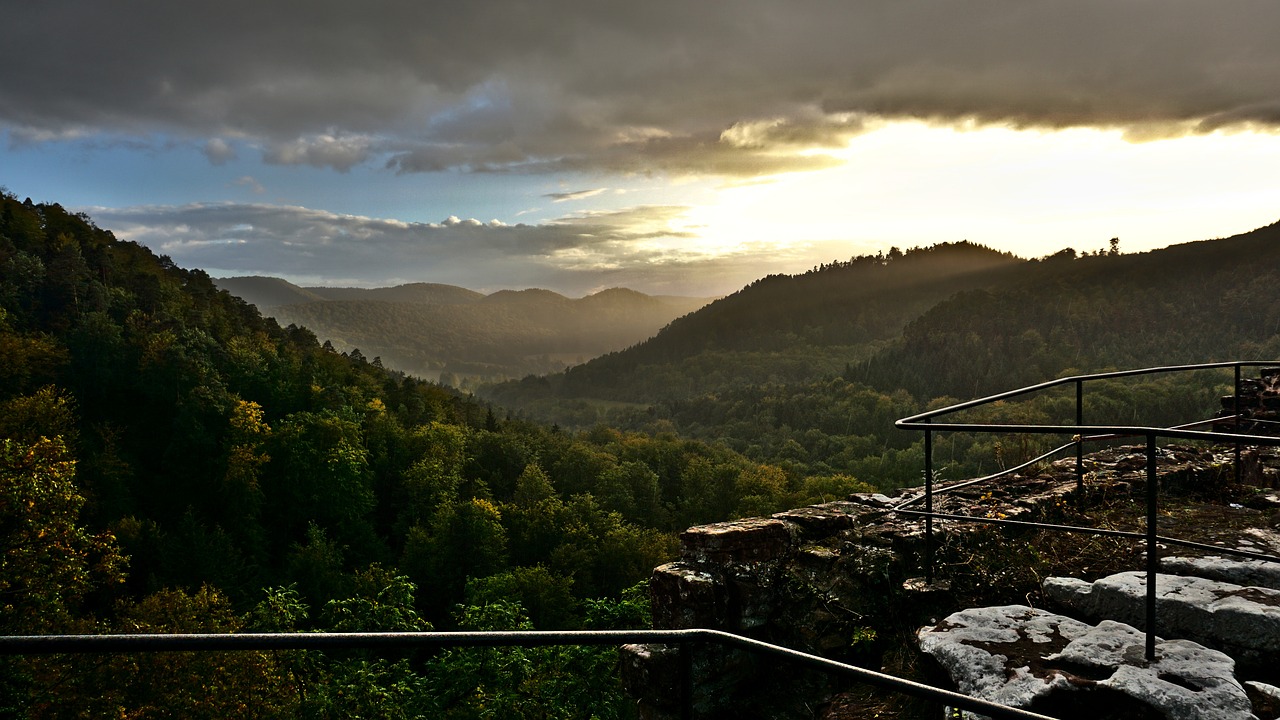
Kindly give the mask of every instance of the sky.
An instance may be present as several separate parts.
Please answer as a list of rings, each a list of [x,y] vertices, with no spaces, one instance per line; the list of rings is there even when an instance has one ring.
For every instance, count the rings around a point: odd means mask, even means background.
[[[1280,220],[1280,9],[1274,0],[556,0],[217,0],[0,0],[0,183],[16,196],[87,212],[97,225],[214,276],[271,275],[306,285],[386,286],[409,282],[443,282],[486,292],[542,286],[574,297],[616,286],[657,294],[710,296],[731,292],[757,278],[881,251],[966,240],[1032,258],[1069,248],[1094,252],[1118,236],[1122,253],[1235,234]]]

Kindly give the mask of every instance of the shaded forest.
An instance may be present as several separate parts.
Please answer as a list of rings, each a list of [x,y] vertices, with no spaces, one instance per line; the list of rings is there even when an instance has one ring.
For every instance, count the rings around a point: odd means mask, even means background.
[[[0,631],[6,633],[642,627],[648,620],[644,583],[653,567],[674,557],[678,528],[836,497],[865,487],[846,475],[796,476],[713,443],[602,428],[576,433],[512,418],[470,396],[323,346],[305,327],[280,325],[216,286],[204,272],[186,269],[95,226],[90,217],[0,194],[0,580]],[[354,653],[214,654],[186,657],[51,658],[0,662],[0,701],[7,715],[38,717],[118,716],[457,717],[540,717],[590,702],[605,718],[625,714],[610,649],[518,651],[497,664],[480,650],[390,657]]]

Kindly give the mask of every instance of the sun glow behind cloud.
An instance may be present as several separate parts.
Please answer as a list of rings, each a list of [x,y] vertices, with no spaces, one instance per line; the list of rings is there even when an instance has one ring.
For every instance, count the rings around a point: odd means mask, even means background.
[[[713,203],[693,208],[673,225],[698,236],[697,248],[706,253],[735,253],[767,246],[819,261],[839,258],[828,254],[845,247],[844,257],[897,246],[910,247],[966,239],[1031,258],[1071,246],[1083,251],[1104,248],[1111,237],[1120,237],[1124,251],[1145,250],[1175,242],[1205,239],[1244,231],[1280,220],[1280,139],[1274,134],[1247,132],[1194,135],[1144,142],[1130,142],[1120,130],[1079,129],[1040,131],[993,127],[964,128],[935,126],[920,122],[881,122],[834,153],[843,163],[831,169],[778,175],[759,182],[723,187]]]

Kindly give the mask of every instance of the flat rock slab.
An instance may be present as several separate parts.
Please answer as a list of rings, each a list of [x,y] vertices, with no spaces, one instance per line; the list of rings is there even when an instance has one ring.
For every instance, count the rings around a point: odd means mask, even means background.
[[[1157,632],[1164,636],[1185,638],[1233,652],[1243,650],[1261,658],[1280,655],[1280,591],[1267,588],[1241,586],[1197,577],[1159,574],[1156,583],[1156,608]],[[1145,626],[1146,572],[1131,571],[1108,576],[1092,583],[1072,578],[1048,578],[1042,583],[1045,595],[1064,607],[1091,619],[1112,619],[1139,627]]]
[[[742,520],[692,527],[681,533],[682,559],[691,562],[714,563],[748,563],[775,560],[786,555],[791,548],[791,534],[787,523],[779,519],[759,518],[750,518]]]
[[[1094,627],[1074,619],[1021,605],[966,609],[918,632],[921,649],[938,660],[961,692],[1012,707],[1070,717],[1119,717],[1132,712],[1152,711],[1171,720],[1202,720],[1253,719],[1252,706],[1242,686],[1234,677],[1234,660],[1222,653],[1185,640],[1158,641],[1156,662],[1145,661],[1145,636],[1133,627],[1107,620]]]
[[[1261,587],[1280,590],[1280,563],[1257,560],[1247,560],[1231,559],[1217,556],[1193,557],[1169,557],[1161,560],[1161,569],[1167,572],[1180,575],[1191,575],[1241,586]]]

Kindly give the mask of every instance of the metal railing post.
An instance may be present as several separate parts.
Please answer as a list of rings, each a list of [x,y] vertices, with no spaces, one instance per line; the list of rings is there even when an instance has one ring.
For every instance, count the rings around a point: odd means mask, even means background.
[[[1234,426],[1235,435],[1240,433],[1240,417],[1241,367],[1240,363],[1234,366],[1234,383],[1233,404]],[[1241,480],[1241,443],[1237,440],[1234,445],[1234,482],[1238,485]]]
[[[692,720],[693,714],[693,671],[692,650],[688,641],[679,644],[680,684],[680,693],[681,703],[680,714],[681,720]]]
[[[925,512],[926,536],[925,540],[926,570],[926,584],[932,585],[934,577],[933,509],[933,469],[932,446],[932,430],[925,429],[924,442],[925,468]]]
[[[1147,433],[1147,485],[1146,494],[1147,506],[1146,529],[1146,649],[1146,659],[1153,662],[1156,658],[1155,644],[1156,632],[1156,582],[1159,569],[1159,558],[1157,542],[1158,481],[1157,472],[1156,437],[1154,433]]]
[[[1077,489],[1078,493],[1082,493],[1083,489],[1083,479],[1084,475],[1083,466],[1083,433],[1078,433],[1076,437],[1076,469]],[[1075,384],[1076,394],[1076,425],[1078,429],[1083,426],[1083,380],[1077,380]]]

